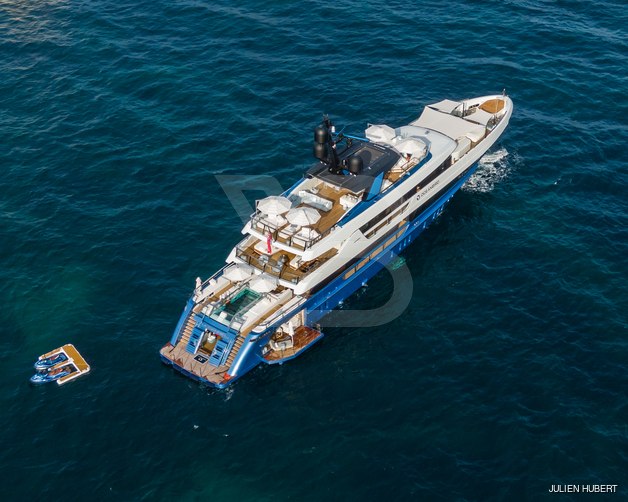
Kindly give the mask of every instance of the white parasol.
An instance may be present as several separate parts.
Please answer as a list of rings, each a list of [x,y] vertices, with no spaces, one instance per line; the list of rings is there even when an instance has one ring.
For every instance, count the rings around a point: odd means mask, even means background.
[[[236,263],[227,268],[223,274],[224,277],[232,281],[241,281],[246,279],[250,277],[253,273],[253,268],[248,265]]]
[[[277,287],[277,279],[267,274],[260,274],[252,279],[249,283],[250,287],[257,292],[261,293],[265,293],[269,292],[273,290]]]
[[[288,212],[292,206],[292,202],[288,198],[281,196],[270,196],[258,201],[257,206],[258,210],[269,215],[279,215]]]
[[[291,224],[302,226],[307,226],[312,225],[318,222],[321,218],[321,214],[317,210],[312,207],[299,207],[289,211],[286,215],[286,217]]]
[[[307,228],[302,228],[295,236],[300,237],[307,240],[312,240],[317,238],[321,235],[317,230],[310,228],[305,227]]]
[[[264,223],[268,223],[274,227],[279,228],[283,226],[287,223],[286,218],[278,214],[268,214],[268,215],[263,221]]]

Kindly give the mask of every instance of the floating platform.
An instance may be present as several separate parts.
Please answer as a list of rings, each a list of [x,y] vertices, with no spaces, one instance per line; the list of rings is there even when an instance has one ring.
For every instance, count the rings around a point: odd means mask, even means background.
[[[90,371],[90,366],[72,344],[66,344],[61,347],[40,356],[35,364],[36,368],[41,365],[46,366],[46,361],[51,361],[55,363],[42,369],[31,378],[31,382],[36,384],[45,383],[56,381],[58,385],[62,385],[68,382],[86,374]]]

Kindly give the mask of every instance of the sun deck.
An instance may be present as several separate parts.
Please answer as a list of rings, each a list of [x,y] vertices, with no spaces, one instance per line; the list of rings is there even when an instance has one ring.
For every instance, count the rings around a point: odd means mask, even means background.
[[[329,233],[348,210],[360,201],[361,193],[357,194],[348,189],[336,187],[324,182],[321,182],[307,189],[303,189],[292,195],[291,199],[295,204],[292,209],[305,208],[315,209],[321,217],[317,221],[303,226],[288,223],[284,217],[278,217],[273,220],[268,218],[264,213],[258,212],[252,217],[251,228],[255,234],[264,236],[264,240],[260,240],[258,250],[260,254],[269,254],[264,252],[266,245],[265,238],[270,234],[273,241],[280,243],[298,250],[304,250],[311,246]]]
[[[321,215],[320,221],[311,227],[323,234],[333,227],[340,219],[348,208],[342,204],[341,200],[343,196],[351,195],[356,196],[355,192],[348,189],[333,187],[325,183],[322,183],[317,186],[314,194],[322,199],[332,201],[332,208],[328,211],[320,211]],[[307,202],[303,202],[297,207],[304,207],[308,205]]]

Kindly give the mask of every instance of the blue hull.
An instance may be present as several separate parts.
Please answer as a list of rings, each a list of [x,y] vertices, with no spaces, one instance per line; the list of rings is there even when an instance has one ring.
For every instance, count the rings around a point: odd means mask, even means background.
[[[380,241],[388,242],[395,233],[397,238],[375,256],[348,277],[345,271],[313,295],[308,301],[293,312],[288,313],[263,333],[259,334],[252,333],[248,335],[241,349],[229,370],[231,378],[217,385],[191,373],[160,354],[163,362],[190,378],[217,388],[225,388],[263,362],[269,364],[262,356],[262,349],[268,342],[276,328],[301,309],[305,309],[306,323],[310,327],[334,309],[394,259],[430,225],[441,213],[444,206],[470,177],[477,168],[475,163],[464,176],[412,221],[399,228]],[[170,342],[174,345],[193,305],[189,300]]]
[[[341,277],[335,280],[313,297],[312,303],[308,302],[306,313],[308,323],[315,323],[327,314],[357,290],[393,260],[425,230],[441,213],[445,205],[468,179],[477,168],[477,163],[456,184],[416,218],[403,227],[405,231],[390,245],[349,278],[345,280]]]

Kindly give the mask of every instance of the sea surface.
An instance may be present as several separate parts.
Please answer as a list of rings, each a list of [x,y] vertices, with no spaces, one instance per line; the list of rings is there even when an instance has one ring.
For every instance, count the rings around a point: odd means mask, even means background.
[[[6,501],[59,500],[305,501],[392,500],[458,501],[581,500],[583,494],[548,494],[552,484],[616,484],[618,493],[607,500],[628,499],[628,309],[627,274],[628,12],[624,1],[421,1],[198,1],[0,1],[0,500]],[[205,278],[218,269],[239,237],[242,222],[217,177],[245,180],[249,201],[265,196],[260,188],[270,175],[287,189],[311,162],[312,130],[324,112],[346,130],[360,134],[368,122],[400,126],[417,117],[428,102],[499,93],[505,88],[516,106],[509,128],[439,219],[402,256],[413,277],[413,291],[406,311],[383,327],[326,327],[324,340],[298,359],[277,367],[259,367],[225,391],[215,391],[186,379],[161,363],[157,351],[170,337],[198,275]],[[31,387],[28,382],[36,356],[66,343],[74,343],[92,366],[90,375],[64,386]],[[391,294],[391,275],[385,270],[344,303],[342,309],[371,309],[384,304]]]

